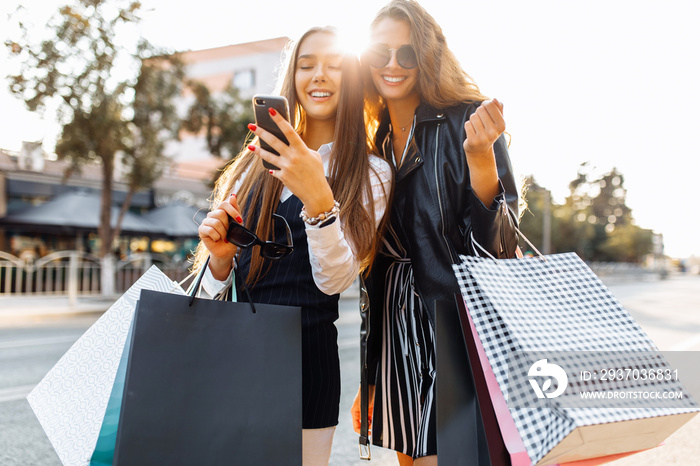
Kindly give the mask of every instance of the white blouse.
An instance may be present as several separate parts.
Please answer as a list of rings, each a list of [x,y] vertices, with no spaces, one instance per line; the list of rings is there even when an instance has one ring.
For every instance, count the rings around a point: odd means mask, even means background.
[[[317,225],[304,224],[307,236],[310,262],[314,281],[319,290],[328,295],[338,294],[346,290],[358,275],[361,262],[355,255],[349,242],[345,239],[342,222],[336,221],[322,228]],[[373,197],[375,216],[375,227],[379,226],[387,207],[387,198],[390,188],[392,176],[392,169],[386,161],[374,155],[370,155],[370,164],[372,168],[369,173]],[[211,297],[215,296],[232,283],[232,274],[224,281],[216,280],[207,266],[203,277],[201,294],[205,293]],[[328,143],[320,147],[318,151],[322,158],[326,175],[328,176],[329,165],[332,143]],[[280,198],[281,203],[294,194],[285,186]],[[239,189],[247,172],[241,176],[234,187],[234,193]],[[369,201],[365,198],[363,202],[364,208],[368,210]]]

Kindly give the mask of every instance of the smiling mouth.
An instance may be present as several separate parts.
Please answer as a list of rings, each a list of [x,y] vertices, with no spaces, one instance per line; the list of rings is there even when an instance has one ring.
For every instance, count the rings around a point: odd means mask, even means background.
[[[332,92],[326,91],[312,91],[309,95],[313,98],[330,98],[333,94]]]
[[[407,79],[407,77],[405,76],[392,76],[382,75],[382,79],[386,82],[391,84],[395,84],[400,83]]]

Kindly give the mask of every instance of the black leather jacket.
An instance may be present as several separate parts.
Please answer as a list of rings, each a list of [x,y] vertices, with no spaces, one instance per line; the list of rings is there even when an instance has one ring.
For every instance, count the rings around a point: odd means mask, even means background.
[[[514,257],[517,244],[517,225],[518,193],[507,151],[507,145],[502,135],[493,146],[502,190],[489,207],[485,206],[472,192],[463,144],[465,137],[464,123],[478,107],[480,103],[466,103],[443,109],[437,109],[423,103],[417,108],[413,140],[395,177],[394,192],[391,209],[391,227],[412,263],[415,284],[434,326],[435,320],[434,302],[438,299],[454,300],[454,295],[459,289],[452,267],[460,254],[476,255],[470,236],[492,255],[498,258]],[[386,291],[384,280],[387,268],[394,259],[381,253],[361,288],[361,312],[370,312],[371,330],[369,337],[370,361],[377,351],[381,332],[381,312]],[[380,148],[390,128],[386,114],[376,136]]]

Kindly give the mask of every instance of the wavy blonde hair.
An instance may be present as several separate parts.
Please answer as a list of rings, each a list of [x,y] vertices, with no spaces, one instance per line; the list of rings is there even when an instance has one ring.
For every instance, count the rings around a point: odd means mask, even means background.
[[[364,89],[362,74],[357,57],[344,55],[342,62],[342,79],[336,118],[335,131],[329,166],[329,183],[336,199],[341,205],[339,219],[343,225],[345,236],[351,244],[356,257],[360,259],[362,270],[369,269],[379,246],[380,234],[375,227],[374,203],[369,174],[372,168],[369,161],[369,145],[363,117],[364,107],[363,103]],[[237,193],[237,199],[243,211],[244,225],[256,224],[256,234],[264,241],[271,236],[271,215],[277,208],[283,187],[282,181],[269,175],[260,158],[246,148],[226,166],[218,179],[210,200],[213,209],[229,196],[234,186],[244,173],[248,171]],[[306,114],[297,98],[295,76],[300,45],[312,34],[322,33],[338,37],[335,29],[330,27],[318,27],[307,30],[298,41],[289,43],[285,52],[285,71],[277,93],[286,97],[290,107],[290,122],[299,135],[305,130]],[[267,271],[264,261],[254,249],[246,283],[251,286]],[[209,254],[201,241],[196,250],[193,270],[199,270]],[[367,201],[368,211],[363,207],[362,198]],[[252,143],[257,145],[257,137]]]
[[[371,24],[371,28],[375,28],[378,23],[387,18],[406,22],[410,29],[410,42],[416,53],[419,70],[417,84],[421,100],[436,108],[445,108],[464,102],[477,102],[487,100],[471,77],[463,70],[454,54],[447,46],[445,37],[441,28],[434,19],[418,2],[411,0],[392,0],[379,11]],[[386,103],[373,85],[368,85],[366,92],[367,117],[370,128],[375,131],[378,126],[381,113]],[[365,78],[369,77],[369,65],[364,64]]]

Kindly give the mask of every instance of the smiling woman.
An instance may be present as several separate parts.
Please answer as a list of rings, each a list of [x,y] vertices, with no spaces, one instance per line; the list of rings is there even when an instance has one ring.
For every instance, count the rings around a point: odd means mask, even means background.
[[[307,124],[302,135],[302,140],[310,134],[316,133],[317,129],[308,125],[331,125],[331,130],[335,122],[342,80],[342,56],[331,33],[317,33],[308,37],[299,47],[295,77],[295,85],[299,103],[306,113]],[[318,143],[309,145],[320,147]]]
[[[391,169],[387,163],[369,154],[364,123],[362,81],[357,57],[342,54],[338,48],[335,30],[328,28],[312,28],[289,48],[289,56],[279,92],[289,103],[289,122],[271,108],[270,117],[287,139],[288,144],[253,123],[248,126],[256,138],[225,170],[217,182],[212,209],[199,228],[200,243],[195,268],[205,267],[202,293],[211,297],[225,293],[230,286],[250,288],[250,298],[257,302],[298,306],[302,308],[302,383],[303,465],[308,466],[328,464],[335,427],[338,423],[340,391],[340,370],[335,322],[338,317],[339,294],[350,286],[358,274],[372,263],[379,243],[391,180]],[[258,247],[243,247],[241,242],[230,243],[226,239],[232,225],[244,225],[262,243],[270,241],[295,245],[286,257],[263,257]],[[275,155],[261,147],[262,140],[280,155]],[[275,170],[264,169],[263,160],[279,168]],[[289,230],[279,228],[280,222],[289,225]],[[283,243],[288,230],[292,240]],[[272,224],[272,217],[286,220]],[[237,292],[245,300],[248,293]],[[236,268],[235,284],[231,275]]]
[[[370,321],[366,362],[361,380],[374,380],[373,389],[361,390],[353,410],[357,426],[367,425],[366,420],[371,416],[372,443],[396,451],[401,465],[437,465],[437,409],[435,325],[437,303],[460,292],[451,266],[460,255],[478,255],[477,244],[494,257],[513,258],[517,244],[518,194],[503,133],[505,129],[503,106],[497,99],[488,100],[458,63],[436,21],[414,0],[391,0],[374,18],[370,31],[371,45],[362,63],[373,85],[368,93],[368,116],[379,125],[373,138],[381,155],[395,167],[396,175],[389,226],[381,256],[369,274],[362,291]],[[488,452],[476,441],[485,437],[480,412],[472,406],[467,424],[472,427],[463,433],[465,441],[475,441],[466,458],[470,464],[488,464]],[[358,422],[360,404],[373,406],[373,410]]]

